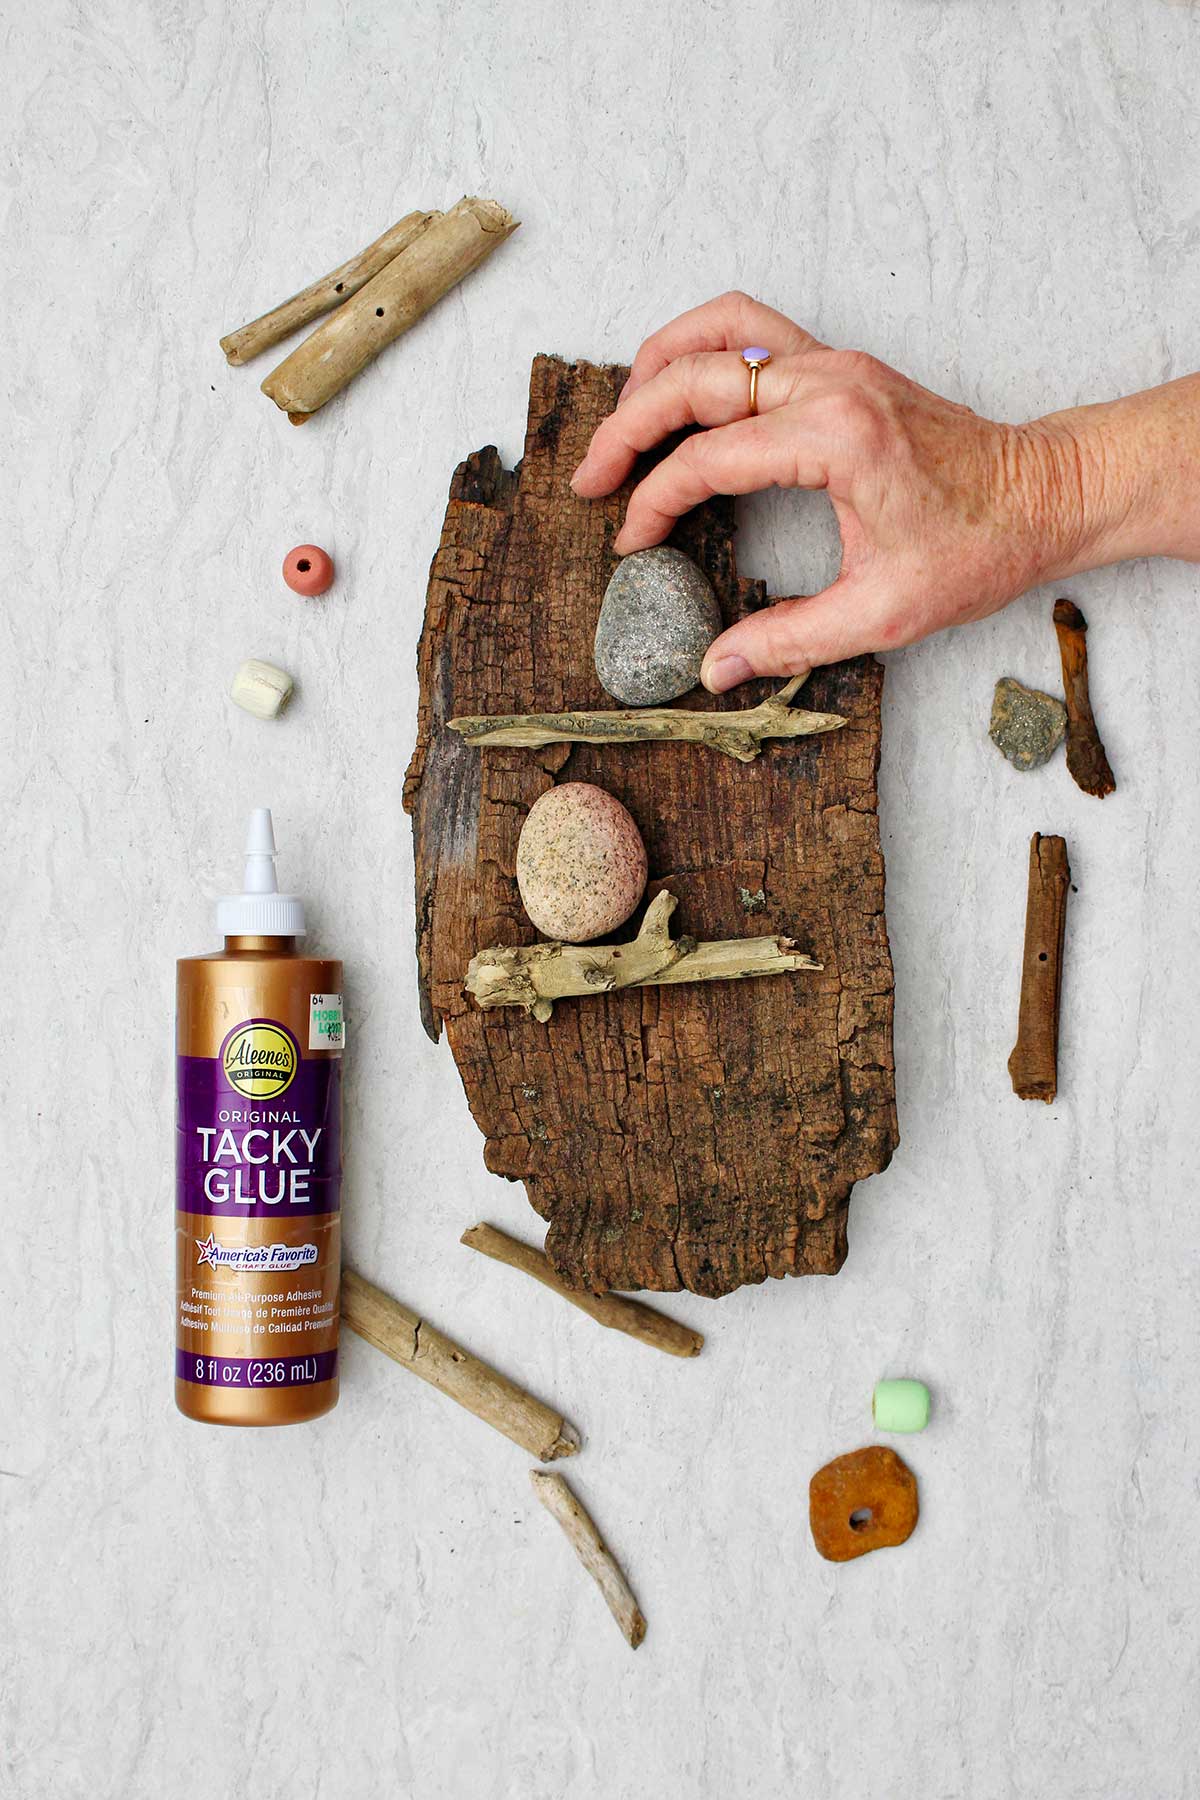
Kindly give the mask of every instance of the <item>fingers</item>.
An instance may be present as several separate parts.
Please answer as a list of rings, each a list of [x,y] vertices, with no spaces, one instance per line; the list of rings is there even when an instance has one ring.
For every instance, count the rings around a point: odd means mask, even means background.
[[[797,355],[809,349],[822,347],[818,340],[784,315],[739,291],[732,291],[684,313],[647,338],[636,355],[622,400],[678,357],[696,351],[739,349],[760,343],[776,354]]]
[[[757,675],[789,676],[900,642],[884,600],[845,576],[817,596],[780,601],[736,623],[712,643],[704,659],[700,679],[710,692],[721,693]]]
[[[596,430],[587,453],[571,480],[573,491],[589,499],[610,493],[626,479],[637,455],[688,425],[719,426],[748,417],[749,377],[745,363],[737,352],[691,353],[679,357],[623,400]],[[758,409],[764,414],[796,398],[813,380],[802,358],[773,359],[760,373],[757,394]]]
[[[633,491],[614,548],[621,555],[661,542],[681,515],[717,494],[743,494],[771,486],[821,488],[827,485],[826,439],[806,426],[793,408],[788,407],[692,436],[654,468]]]

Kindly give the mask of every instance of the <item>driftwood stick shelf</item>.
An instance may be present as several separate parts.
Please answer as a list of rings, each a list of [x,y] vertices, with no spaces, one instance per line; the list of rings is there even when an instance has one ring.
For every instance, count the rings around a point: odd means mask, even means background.
[[[555,743],[617,744],[621,743],[676,742],[703,744],[745,763],[757,759],[766,741],[798,738],[838,730],[847,723],[842,716],[795,709],[790,703],[807,678],[807,674],[794,677],[782,689],[755,707],[720,713],[664,708],[463,717],[450,720],[448,726],[475,747],[542,748]]]
[[[739,938],[700,943],[689,937],[670,938],[669,921],[678,901],[664,889],[650,903],[636,937],[630,943],[606,945],[549,942],[517,947],[493,946],[478,953],[469,964],[465,986],[481,1007],[520,1006],[542,1024],[551,1018],[555,1001],[570,997],[599,995],[618,989],[679,983],[738,980],[802,970],[820,972],[822,964],[797,950],[789,937]]]
[[[883,669],[867,656],[813,672],[803,691],[808,708],[846,722],[832,731],[764,741],[750,764],[669,738],[642,749],[609,740],[471,745],[450,720],[590,713],[608,706],[591,655],[600,601],[618,560],[611,549],[629,490],[595,503],[577,499],[568,483],[597,425],[613,410],[628,370],[539,356],[533,364],[526,437],[518,471],[506,469],[493,448],[472,453],[455,473],[428,587],[420,648],[418,734],[404,794],[414,825],[419,1004],[430,1036],[447,1035],[492,1172],[521,1181],[548,1227],[544,1251],[565,1286],[593,1293],[684,1289],[715,1296],[774,1275],[834,1273],[847,1255],[847,1207],[854,1184],[886,1166],[897,1140],[892,1039],[892,988],[876,795]],[[479,1006],[463,986],[467,966],[489,948],[536,949],[515,883],[516,842],[527,810],[556,781],[593,781],[625,803],[642,830],[650,864],[697,945],[762,938],[772,959],[784,934],[798,938],[816,968],[773,979],[599,983],[540,1023],[524,1005]],[[681,520],[670,539],[709,575],[727,626],[767,603],[763,584],[739,578],[733,551],[734,501],[721,496]],[[701,691],[677,710],[724,733],[743,713]],[[781,699],[778,682],[758,682],[739,704],[749,712]]]

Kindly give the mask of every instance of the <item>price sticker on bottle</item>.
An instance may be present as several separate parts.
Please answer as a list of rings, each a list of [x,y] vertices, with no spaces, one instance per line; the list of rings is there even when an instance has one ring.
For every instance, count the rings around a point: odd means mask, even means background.
[[[310,1014],[308,1049],[341,1050],[344,1046],[344,1026],[342,994],[311,994],[310,999]]]

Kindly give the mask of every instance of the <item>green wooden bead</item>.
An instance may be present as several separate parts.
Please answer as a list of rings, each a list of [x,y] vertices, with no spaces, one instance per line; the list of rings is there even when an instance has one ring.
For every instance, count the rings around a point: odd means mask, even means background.
[[[928,1423],[930,1408],[929,1390],[921,1381],[913,1379],[886,1379],[878,1382],[874,1390],[872,1406],[874,1421],[878,1430],[897,1433],[910,1433],[922,1431]]]

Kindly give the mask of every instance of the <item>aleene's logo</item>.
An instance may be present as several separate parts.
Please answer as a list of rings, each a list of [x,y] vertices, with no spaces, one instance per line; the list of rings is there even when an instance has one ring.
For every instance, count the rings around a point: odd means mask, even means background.
[[[294,1040],[282,1027],[269,1023],[256,1022],[243,1025],[234,1031],[226,1043],[222,1056],[222,1071],[229,1085],[240,1095],[261,1099],[275,1097],[284,1092],[293,1080],[297,1065],[297,1054]]]

